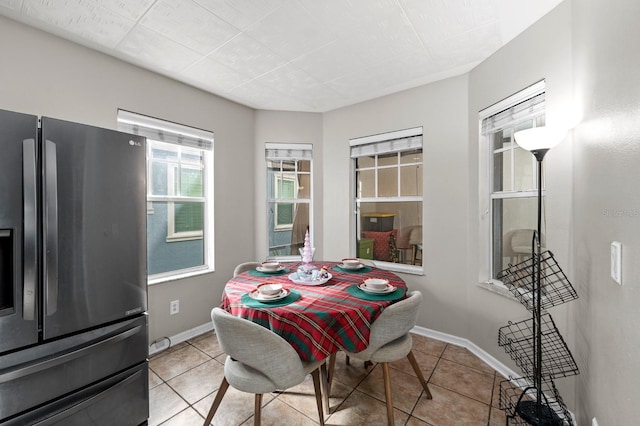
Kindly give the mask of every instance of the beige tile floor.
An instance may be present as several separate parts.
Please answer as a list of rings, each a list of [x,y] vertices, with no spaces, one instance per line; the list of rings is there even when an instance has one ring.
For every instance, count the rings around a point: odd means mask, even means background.
[[[498,407],[498,392],[501,376],[466,349],[422,336],[413,334],[413,349],[433,396],[432,400],[427,399],[407,359],[392,364],[392,388],[396,424],[412,426],[427,425],[435,426],[464,425],[492,426],[505,424],[505,415]],[[149,425],[178,426],[202,425],[223,376],[224,356],[212,331],[171,348],[150,359],[150,414]],[[386,425],[386,410],[381,366],[375,364],[365,370],[363,363],[355,361],[346,366],[344,354],[339,353],[330,401],[330,414],[325,416],[327,425]],[[311,376],[305,382],[284,392],[265,395],[263,399],[262,425],[318,425],[318,418]],[[253,395],[240,392],[230,387],[213,421],[212,425],[253,425]]]

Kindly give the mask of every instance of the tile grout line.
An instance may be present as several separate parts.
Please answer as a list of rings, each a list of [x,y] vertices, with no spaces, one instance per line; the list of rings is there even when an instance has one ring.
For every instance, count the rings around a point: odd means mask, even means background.
[[[491,414],[493,407],[493,401],[495,390],[495,381],[498,373],[494,370],[492,383],[490,404],[488,404],[443,386],[431,382],[437,368],[443,359],[454,364],[468,368],[479,374],[490,375],[485,371],[481,370],[469,365],[444,357],[444,355],[449,344],[447,343],[444,348],[437,357],[437,361],[430,373],[428,378],[425,379],[428,384],[439,387],[463,397],[476,401],[486,406],[489,410],[488,425],[491,423]],[[161,424],[165,424],[187,410],[192,409],[204,421],[203,417],[194,406],[217,391],[217,389],[197,401],[192,405],[175,389],[154,370],[150,366],[150,370],[162,381],[156,387],[164,383],[174,392],[187,404],[186,408],[173,415]],[[375,366],[353,386],[349,386],[351,389],[333,411],[326,413],[326,421],[330,421],[331,418],[356,391],[361,392],[357,388],[371,375],[375,368]],[[169,380],[176,378],[212,360],[218,363],[223,364],[216,358],[221,354],[214,356],[210,355],[209,353],[195,345],[190,340],[185,343],[208,357],[208,360],[192,367]],[[431,426],[431,424],[413,415],[417,406],[424,394],[424,389],[421,389],[420,393],[416,402],[408,413],[396,407],[395,408],[408,415],[405,425],[413,418]],[[304,413],[282,400],[282,402],[315,423],[318,422]],[[279,397],[283,393],[278,393],[274,398],[265,405],[266,406]],[[430,356],[435,356],[433,353],[415,350]],[[348,386],[341,382],[343,386]],[[364,395],[372,396],[364,393]],[[244,420],[251,418],[251,416]]]
[[[202,420],[206,419],[193,406],[211,394],[206,395],[193,404],[186,400],[180,392],[169,384],[168,381],[176,378],[191,371],[207,362],[214,361],[219,363],[219,361],[208,353],[194,345],[189,340],[183,343],[185,343],[195,349],[199,352],[207,356],[209,360],[202,362],[167,380],[161,378],[159,374],[149,367],[162,381],[160,385],[155,386],[154,388],[164,384],[176,394],[177,394],[180,399],[184,401],[187,405],[184,409],[179,411],[158,425],[160,426],[170,421],[182,413],[190,409],[193,410]],[[171,354],[168,352],[163,355],[165,355],[165,356]],[[212,392],[212,393],[216,392],[219,388]],[[167,348],[168,351],[170,348]]]

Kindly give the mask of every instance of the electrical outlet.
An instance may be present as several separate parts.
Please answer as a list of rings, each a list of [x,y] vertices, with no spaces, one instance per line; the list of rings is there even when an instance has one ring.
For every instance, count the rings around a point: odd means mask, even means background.
[[[179,313],[179,300],[175,300],[170,302],[170,315],[174,315]]]

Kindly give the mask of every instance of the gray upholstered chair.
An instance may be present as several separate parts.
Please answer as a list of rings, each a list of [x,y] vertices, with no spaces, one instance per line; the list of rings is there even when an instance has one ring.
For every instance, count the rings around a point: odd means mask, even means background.
[[[234,277],[246,271],[252,270],[261,265],[261,263],[259,262],[245,262],[237,265],[234,270],[233,275]]]
[[[428,400],[432,398],[430,391],[412,351],[412,339],[409,332],[415,324],[422,299],[422,294],[418,291],[409,292],[408,298],[388,306],[372,324],[368,348],[358,353],[345,352],[347,356],[362,361],[370,361],[382,364],[387,409],[388,425],[394,425],[393,406],[391,388],[390,372],[388,363],[407,357],[426,394]],[[329,375],[331,381],[333,377],[333,360],[330,360]]]
[[[535,231],[532,229],[513,229],[503,235],[502,254],[502,258],[508,258],[508,263],[515,264],[522,262],[525,259],[531,257],[533,235]],[[546,250],[545,247],[545,239],[543,234],[541,239],[542,251]]]
[[[255,393],[255,402],[254,425],[260,425],[262,398],[264,393],[287,389],[303,382],[307,374],[311,374],[313,379],[320,422],[324,426],[324,418],[320,374],[320,369],[325,361],[303,362],[290,344],[277,334],[262,326],[245,319],[234,316],[219,308],[214,308],[211,313],[214,328],[221,348],[227,355],[224,367],[224,377],[205,421],[204,425],[209,426],[229,385],[243,392]]]

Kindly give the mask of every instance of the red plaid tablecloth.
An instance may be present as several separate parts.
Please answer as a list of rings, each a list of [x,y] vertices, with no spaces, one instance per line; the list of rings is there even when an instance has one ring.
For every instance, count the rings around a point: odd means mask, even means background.
[[[366,278],[371,277],[388,279],[390,283],[399,288],[406,288],[405,282],[392,272],[374,268],[368,273],[347,273],[330,269],[336,262],[312,262],[316,267],[327,266],[333,278],[323,285],[313,286],[296,284],[288,279],[289,273],[280,276],[258,277],[245,272],[231,279],[226,285],[222,296],[221,307],[234,315],[247,319],[271,329],[290,343],[304,361],[321,360],[340,350],[355,352],[363,351],[368,345],[371,324],[379,315],[385,307],[401,299],[376,301],[360,299],[349,294],[346,290],[349,286],[360,283]],[[287,306],[268,308],[255,308],[244,305],[241,301],[243,295],[255,289],[257,285],[264,282],[278,282],[289,288],[297,290],[301,295],[299,299]],[[285,264],[294,273],[299,264]]]

